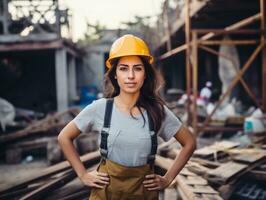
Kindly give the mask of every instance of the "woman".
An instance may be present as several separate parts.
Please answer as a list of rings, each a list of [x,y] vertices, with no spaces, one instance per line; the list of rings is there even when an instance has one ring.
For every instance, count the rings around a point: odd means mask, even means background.
[[[158,94],[158,81],[154,70],[152,66],[153,58],[150,54],[149,50],[144,41],[137,37],[132,35],[125,35],[115,41],[111,48],[109,58],[105,63],[109,69],[106,75],[107,87],[107,98],[103,98],[95,101],[89,105],[72,121],[61,131],[58,137],[61,146],[67,158],[83,183],[92,188],[90,198],[91,200],[100,199],[158,199],[158,191],[167,187],[174,179],[189,159],[195,148],[195,142],[188,130],[168,108],[166,107]],[[102,159],[96,171],[87,172],[79,158],[78,154],[73,145],[72,141],[81,133],[89,129],[93,129],[101,131],[101,139],[100,150]],[[158,135],[167,141],[173,136],[183,147],[179,155],[173,164],[163,177],[154,173],[154,161],[157,148],[157,137]]]

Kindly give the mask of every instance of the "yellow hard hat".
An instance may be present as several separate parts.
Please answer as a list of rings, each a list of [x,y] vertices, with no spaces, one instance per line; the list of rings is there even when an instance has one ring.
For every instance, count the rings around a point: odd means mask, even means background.
[[[147,57],[150,64],[152,64],[153,60],[153,58],[150,54],[149,50],[145,42],[141,39],[133,35],[129,34],[127,34],[117,39],[112,45],[110,51],[108,60],[106,61],[106,65],[109,69],[111,66],[111,60],[115,58],[118,58],[124,56],[130,56],[132,55],[143,56]]]

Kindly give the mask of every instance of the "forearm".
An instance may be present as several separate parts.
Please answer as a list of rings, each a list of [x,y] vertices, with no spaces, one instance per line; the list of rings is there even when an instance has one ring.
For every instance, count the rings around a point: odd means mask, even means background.
[[[164,176],[167,180],[171,183],[177,175],[183,168],[191,156],[195,148],[193,145],[187,145],[183,147],[178,156],[176,156],[176,157],[173,164],[168,170]]]
[[[84,166],[80,159],[79,155],[76,149],[73,144],[73,141],[70,139],[64,137],[60,137],[59,135],[58,140],[60,145],[63,151],[65,156],[70,163],[73,168],[78,176],[79,177],[81,177],[86,171],[86,170]]]

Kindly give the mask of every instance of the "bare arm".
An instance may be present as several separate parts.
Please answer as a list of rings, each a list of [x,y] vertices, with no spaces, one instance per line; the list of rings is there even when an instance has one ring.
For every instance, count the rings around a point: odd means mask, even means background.
[[[86,171],[85,167],[84,166],[79,157],[79,155],[76,149],[73,144],[73,140],[80,135],[80,131],[76,126],[72,120],[71,122],[66,125],[62,130],[58,136],[58,141],[67,159],[70,163],[79,177],[81,177]]]
[[[107,174],[105,173],[98,172],[95,170],[91,172],[87,172],[83,164],[80,159],[79,155],[76,149],[73,144],[73,140],[80,134],[80,130],[77,127],[73,121],[72,121],[66,125],[62,130],[58,136],[58,140],[61,147],[67,159],[68,160],[82,182],[86,185],[92,187],[103,188],[103,185],[109,184],[109,179]]]
[[[192,135],[187,128],[183,126],[178,132],[175,136],[176,140],[182,145],[182,149],[179,154],[175,159],[173,164],[164,176],[169,182],[169,184],[171,183],[176,176],[183,168],[189,159],[196,148],[196,142]]]
[[[193,152],[196,148],[196,144],[195,140],[192,135],[186,127],[182,126],[181,128],[175,135],[176,140],[182,145],[182,149],[179,154],[175,159],[173,164],[166,173],[163,177],[159,175],[154,174],[148,175],[146,176],[147,180],[144,181],[144,186],[148,188],[148,190],[157,190],[166,188],[174,179],[177,175],[182,169],[185,165],[191,156]]]

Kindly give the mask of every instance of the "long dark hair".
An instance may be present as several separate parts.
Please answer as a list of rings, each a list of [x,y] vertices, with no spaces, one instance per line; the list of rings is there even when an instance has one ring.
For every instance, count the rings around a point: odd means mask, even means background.
[[[163,120],[165,119],[164,107],[163,107],[165,103],[162,99],[159,94],[159,90],[162,86],[162,82],[158,74],[152,66],[147,60],[147,58],[139,56],[144,64],[145,74],[145,79],[142,87],[140,91],[140,95],[135,104],[141,114],[144,121],[145,126],[146,121],[140,108],[143,107],[148,113],[153,122],[156,133],[160,128]],[[107,98],[112,98],[120,94],[120,88],[115,78],[117,66],[119,59],[113,59],[111,62],[112,66],[105,75],[105,85],[104,96]],[[130,113],[133,118],[135,118],[132,113],[132,110],[130,110]]]

